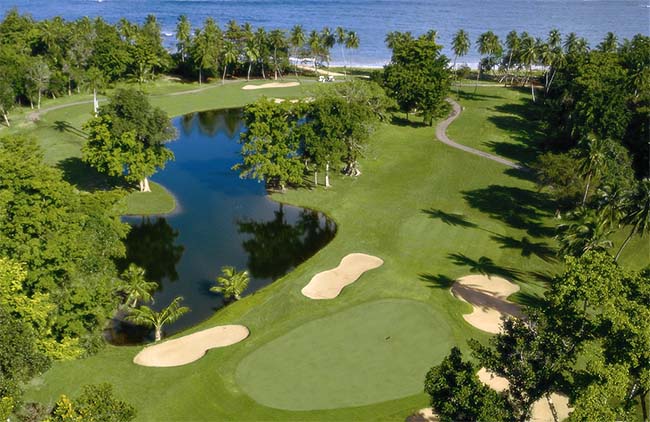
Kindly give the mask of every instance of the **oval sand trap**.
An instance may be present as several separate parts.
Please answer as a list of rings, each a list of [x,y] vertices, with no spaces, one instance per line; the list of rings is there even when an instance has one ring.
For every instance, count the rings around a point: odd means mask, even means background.
[[[451,331],[443,314],[430,304],[406,299],[387,299],[364,303],[304,324],[271,341],[260,346],[242,359],[236,371],[236,380],[241,390],[257,402],[265,406],[294,411],[341,408],[367,405],[422,393],[423,377],[434,362],[441,361],[454,343]]]
[[[316,274],[306,286],[301,291],[304,296],[313,299],[332,299],[338,296],[344,287],[356,281],[364,272],[380,267],[384,261],[377,257],[360,253],[352,253],[344,257],[336,268]]]
[[[204,330],[176,339],[171,340],[144,348],[143,350],[134,357],[133,362],[141,366],[156,367],[169,367],[185,365],[195,361],[203,357],[209,349],[224,347],[237,343],[248,337],[249,331],[245,326],[239,325],[223,325]]]
[[[494,334],[499,333],[501,328],[501,318],[504,314],[518,317],[522,316],[520,306],[508,301],[507,297],[518,291],[519,286],[503,278],[495,276],[472,275],[459,278],[451,288],[452,295],[473,305],[474,309],[472,313],[463,316],[467,322],[479,329]]]
[[[262,89],[281,88],[292,87],[301,85],[297,82],[272,82],[274,83],[269,83],[257,85],[246,85],[241,88],[244,90],[257,90]]]
[[[431,407],[423,408],[406,418],[406,422],[439,422],[440,420],[438,416]]]

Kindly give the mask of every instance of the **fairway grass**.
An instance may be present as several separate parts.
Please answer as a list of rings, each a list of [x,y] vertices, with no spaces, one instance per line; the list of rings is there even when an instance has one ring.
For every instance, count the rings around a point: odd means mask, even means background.
[[[237,384],[258,403],[271,407],[290,410],[308,410],[341,408],[365,405],[413,395],[421,392],[423,376],[434,361],[441,360],[453,345],[448,328],[443,317],[435,314],[427,304],[411,300],[391,299],[365,303],[303,325],[259,348],[242,360],[236,371]]]

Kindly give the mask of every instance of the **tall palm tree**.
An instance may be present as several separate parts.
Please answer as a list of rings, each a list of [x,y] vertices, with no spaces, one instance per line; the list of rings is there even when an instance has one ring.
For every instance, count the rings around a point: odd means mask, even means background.
[[[222,54],[223,69],[222,80],[222,84],[224,84],[227,70],[228,66],[233,63],[237,62],[237,52],[236,47],[233,42],[227,40],[224,44],[224,48]]]
[[[312,30],[309,35],[307,42],[307,44],[309,47],[310,54],[314,61],[314,70],[317,74],[317,66],[318,58],[322,53],[322,42],[323,38],[321,36],[316,30]]]
[[[520,58],[521,64],[527,68],[527,72],[526,77],[524,81],[524,86],[530,78],[532,71],[532,67],[537,60],[537,50],[536,46],[535,39],[526,32],[523,32],[520,37],[521,42],[520,47]]]
[[[456,68],[457,59],[460,57],[464,57],[469,51],[471,45],[468,33],[465,30],[461,29],[453,36],[452,45],[452,49],[454,53],[454,57],[453,66],[455,74],[456,80],[458,77],[458,72]],[[459,89],[457,85],[457,94]]]
[[[345,48],[348,50],[354,50],[358,49],[360,44],[360,40],[357,32],[355,31],[348,31],[345,42]]]
[[[576,52],[577,50],[578,43],[579,39],[576,33],[574,32],[570,32],[565,38],[565,40],[563,44],[564,50],[566,54],[572,54]]]
[[[329,27],[325,27],[321,33],[321,43],[320,41],[321,50],[324,60],[327,61],[327,67],[331,66],[330,65],[330,53],[331,49],[335,46],[336,42],[336,37],[335,33],[333,33]]]
[[[584,195],[583,194],[582,206],[585,206],[588,195],[593,178],[601,174],[606,164],[608,157],[608,143],[610,141],[595,137],[590,137],[582,142],[581,154],[579,168],[579,172],[586,180],[586,185]]]
[[[621,246],[615,257],[617,261],[623,250],[634,235],[638,233],[641,237],[650,232],[650,179],[643,179],[638,185],[634,193],[630,198],[625,211],[625,215],[622,221],[623,223],[632,226],[629,234]]]
[[[136,324],[154,328],[155,330],[155,342],[161,341],[162,335],[162,329],[164,325],[175,322],[177,320],[183,315],[190,311],[189,307],[180,306],[180,302],[184,299],[181,297],[176,297],[170,304],[170,305],[158,312],[146,306],[141,306],[131,311],[131,314],[126,317],[126,320]]]
[[[508,57],[508,61],[506,65],[506,75],[504,75],[507,85],[507,78],[511,72],[512,65],[513,59],[518,59],[519,51],[521,42],[517,32],[513,30],[507,34],[505,43],[507,50]],[[511,85],[514,80],[514,74],[511,79]]]
[[[183,63],[185,62],[188,56],[188,51],[191,44],[191,25],[187,15],[183,14],[178,18],[176,29],[177,50]]]
[[[297,61],[300,51],[305,44],[306,38],[304,30],[301,25],[294,25],[291,30],[289,41],[291,45],[295,62],[295,71],[296,77],[298,80],[298,68]]]
[[[248,61],[247,80],[248,82],[250,79],[250,75],[253,63],[257,61],[260,55],[259,51],[253,39],[248,40],[244,49],[244,53]]]
[[[121,278],[124,284],[121,290],[126,296],[126,305],[135,308],[137,305],[138,301],[149,302],[153,300],[152,294],[158,287],[158,283],[146,281],[145,270],[133,263],[122,273]]]
[[[279,72],[278,55],[278,50],[286,50],[287,46],[287,40],[284,31],[277,29],[270,32],[268,40],[273,51],[274,71],[274,79],[277,80]]]
[[[90,89],[92,89],[93,95],[93,112],[96,117],[98,114],[98,110],[99,106],[97,96],[97,91],[105,86],[105,79],[103,74],[101,70],[93,66],[86,71],[84,76],[83,83],[85,85]]]
[[[502,51],[502,47],[497,35],[491,31],[487,31],[479,36],[476,42],[477,49],[480,55],[480,60],[479,60],[475,89],[475,93],[478,87],[478,83],[480,78],[481,69],[481,65],[484,56],[491,56],[500,55]]]
[[[258,52],[258,57],[257,59],[260,65],[262,77],[264,79],[266,79],[265,68],[265,63],[268,59],[270,53],[268,48],[272,47],[272,41],[264,28],[260,26],[256,31],[252,39],[253,43]],[[277,46],[276,46],[273,57],[274,57],[274,63],[277,63]],[[280,40],[283,40],[283,31],[278,31],[281,36]]]
[[[343,60],[344,68],[344,75],[347,80],[347,63],[345,55],[345,48],[347,37],[347,31],[342,27],[340,26],[335,29],[336,43],[339,45],[341,54]]]
[[[248,286],[250,279],[249,273],[246,270],[238,272],[233,266],[225,266],[221,268],[222,274],[221,276],[217,277],[216,281],[218,285],[210,288],[210,291],[222,294],[227,301],[232,299],[239,300],[242,294]]]

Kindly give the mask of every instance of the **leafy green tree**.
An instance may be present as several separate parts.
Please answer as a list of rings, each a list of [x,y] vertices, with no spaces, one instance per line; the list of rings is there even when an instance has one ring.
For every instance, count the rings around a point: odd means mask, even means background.
[[[105,86],[105,79],[103,74],[99,68],[95,67],[90,67],[86,72],[83,78],[83,84],[93,91],[93,112],[96,117],[98,115],[99,107],[99,103],[97,97],[97,91]]]
[[[112,176],[123,176],[128,182],[139,182],[141,192],[150,192],[148,179],[157,169],[164,168],[166,162],[175,157],[165,144],[176,137],[176,133],[166,113],[159,108],[153,108],[142,92],[119,89],[113,96],[108,104],[100,108],[99,116],[88,121],[83,127],[89,133],[87,142],[82,148],[83,160],[99,171]]]
[[[580,162],[579,169],[582,175],[585,179],[585,190],[582,201],[582,206],[585,206],[589,192],[592,179],[602,174],[604,170],[608,156],[608,145],[610,141],[593,137],[591,138],[587,138],[584,142],[586,146],[579,150],[583,152]]]
[[[594,210],[582,207],[570,214],[569,216],[573,221],[558,226],[556,238],[559,240],[560,246],[558,251],[561,256],[566,255],[579,256],[591,250],[604,252],[611,248],[613,244],[609,237],[613,231],[610,223]]]
[[[153,300],[152,294],[158,287],[158,283],[147,281],[144,269],[134,264],[130,264],[128,268],[122,273],[121,278],[124,284],[122,291],[126,296],[126,304],[134,309],[137,305],[138,301],[149,302]]]
[[[240,176],[246,178],[252,178],[260,181],[264,180],[268,188],[279,188],[284,191],[288,183],[295,184],[301,184],[304,166],[298,151],[299,146],[297,137],[293,135],[293,129],[298,125],[299,117],[292,112],[291,106],[285,103],[277,104],[263,97],[255,103],[249,105],[244,108],[243,119],[248,129],[240,136],[242,162],[234,166],[233,169],[240,172]]]
[[[0,305],[0,399],[8,398],[2,403],[7,406],[19,403],[22,394],[20,386],[28,381],[34,376],[45,371],[49,367],[50,361],[37,346],[35,335],[29,324],[12,315],[4,305]]]
[[[247,270],[237,271],[235,267],[229,266],[225,266],[221,268],[221,276],[217,277],[216,282],[219,285],[210,288],[210,292],[221,293],[225,300],[233,300],[231,299],[239,300],[241,299],[241,295],[246,289],[251,279]]]
[[[38,57],[33,60],[28,70],[28,75],[27,73],[28,80],[37,93],[37,108],[40,110],[42,95],[48,88],[52,73],[48,65],[44,62],[42,58]]]
[[[556,212],[556,217],[561,217],[561,211],[574,208],[580,201],[584,188],[584,182],[578,169],[580,162],[574,155],[569,153],[559,154],[549,153],[539,155],[534,166],[536,173],[537,183],[540,188],[546,188],[557,205]]]
[[[193,62],[198,70],[199,84],[202,84],[202,71],[205,70],[215,73],[217,71],[220,60],[220,55],[223,43],[223,35],[220,29],[216,24],[213,18],[208,17],[205,21],[202,30],[196,30],[191,47],[190,54]]]
[[[130,314],[125,319],[136,324],[154,328],[155,332],[155,342],[162,340],[162,329],[164,325],[175,322],[177,320],[186,313],[190,311],[190,307],[180,306],[180,302],[184,299],[181,297],[176,297],[169,305],[160,311],[156,311],[147,306],[141,306],[138,308],[132,309]]]
[[[80,396],[75,399],[71,400],[63,394],[55,404],[48,421],[53,422],[80,422],[84,421],[105,422],[128,422],[134,419],[137,413],[136,408],[115,396],[112,385],[105,383],[93,385],[85,385],[82,389]]]
[[[425,391],[430,397],[432,407],[441,421],[507,421],[511,420],[510,410],[507,402],[499,394],[482,383],[476,374],[476,369],[472,363],[463,360],[461,350],[455,346],[439,365],[432,367],[425,377]]]
[[[436,43],[434,38],[426,34],[415,39],[408,33],[394,33],[387,36],[388,46],[393,50],[391,61],[384,69],[384,83],[390,96],[395,99],[401,110],[407,114],[417,109],[422,111],[425,122],[432,124],[434,117],[442,114],[448,108],[445,99],[449,91],[450,79],[450,72],[448,68],[448,59],[440,53],[442,47]]]

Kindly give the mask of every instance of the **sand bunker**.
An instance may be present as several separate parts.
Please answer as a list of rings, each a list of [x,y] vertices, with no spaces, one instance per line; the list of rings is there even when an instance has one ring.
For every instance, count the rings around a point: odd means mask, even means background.
[[[269,83],[258,85],[246,85],[241,88],[244,90],[256,90],[260,89],[281,88],[298,86],[301,85],[297,82],[272,82],[274,83]]]
[[[245,326],[239,325],[226,325],[211,328],[176,339],[171,340],[144,348],[141,352],[136,355],[132,362],[142,366],[155,367],[169,367],[185,365],[195,361],[204,356],[209,349],[224,347],[237,343],[248,337],[249,331]]]
[[[484,331],[495,334],[500,332],[501,317],[505,314],[517,317],[521,317],[522,313],[519,305],[507,301],[507,297],[519,290],[519,286],[505,279],[496,276],[470,275],[459,279],[455,282],[451,289],[452,294],[458,298],[473,305],[474,309],[472,313],[463,316],[466,321],[477,328]]]
[[[365,272],[379,267],[383,264],[383,260],[377,257],[360,253],[353,253],[344,257],[336,268],[316,274],[306,286],[301,291],[304,296],[313,299],[332,299],[338,296],[344,287],[354,282]]]
[[[406,422],[439,422],[439,418],[437,414],[435,414],[432,408],[428,407],[429,408],[423,408],[406,418]]]
[[[498,376],[485,368],[481,368],[477,374],[481,382],[496,391],[501,393],[509,388],[509,381],[505,378]],[[550,407],[547,398],[543,397],[534,403],[531,412],[531,422],[552,422],[554,421]],[[551,398],[554,405],[560,421],[567,418],[572,409],[568,405],[568,398],[562,394],[552,393]]]

